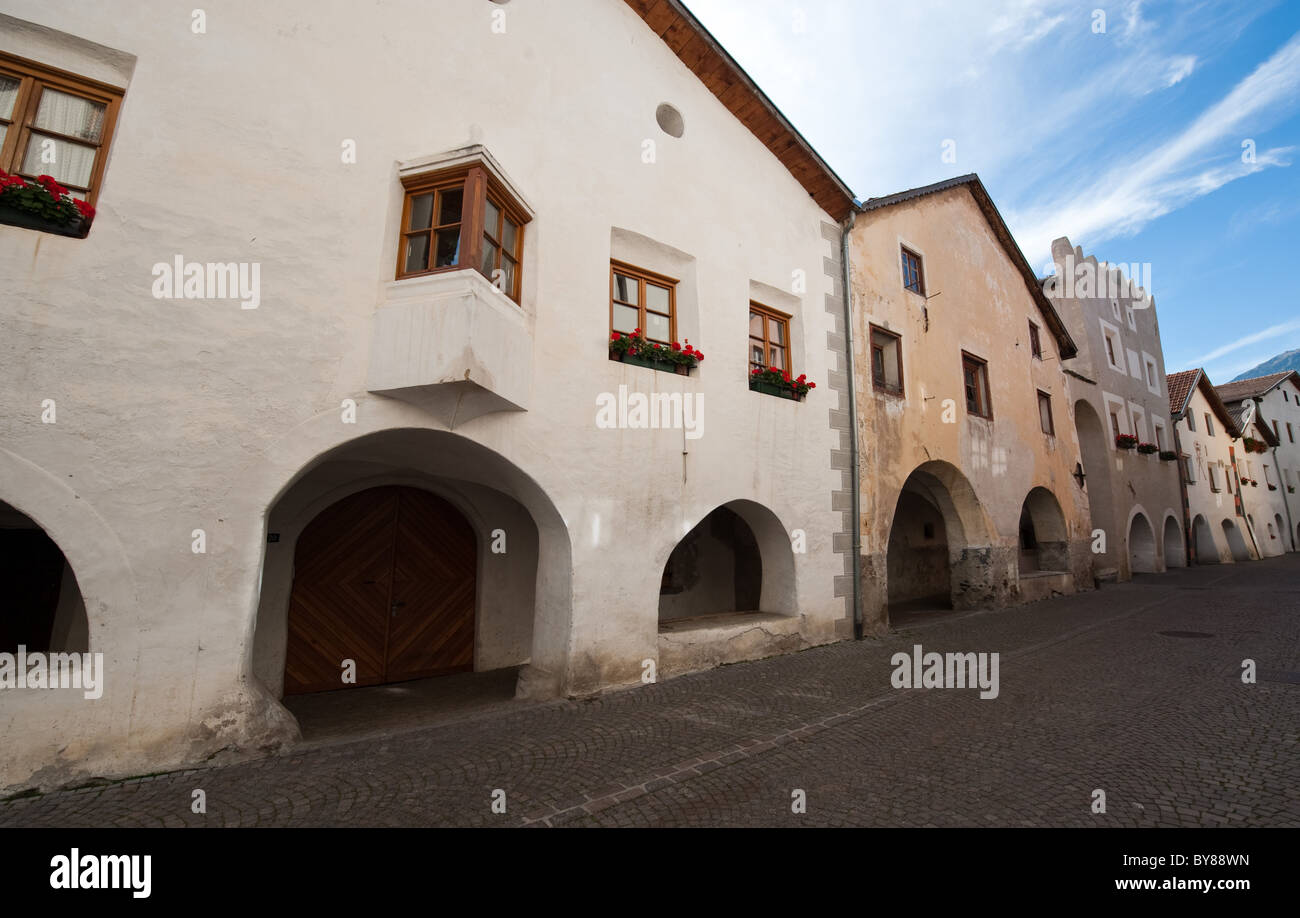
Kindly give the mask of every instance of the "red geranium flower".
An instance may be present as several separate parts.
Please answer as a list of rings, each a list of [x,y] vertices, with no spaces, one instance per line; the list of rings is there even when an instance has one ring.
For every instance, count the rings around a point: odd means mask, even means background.
[[[73,203],[84,219],[92,220],[95,214],[95,209],[85,201],[77,199],[73,199]]]

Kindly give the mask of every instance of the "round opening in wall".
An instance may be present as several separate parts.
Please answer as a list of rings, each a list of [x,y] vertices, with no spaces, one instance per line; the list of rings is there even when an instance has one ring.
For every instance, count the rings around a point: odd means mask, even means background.
[[[667,103],[661,103],[656,110],[656,120],[660,128],[666,133],[673,137],[678,138],[682,137],[684,133],[684,121],[680,112],[673,106]]]

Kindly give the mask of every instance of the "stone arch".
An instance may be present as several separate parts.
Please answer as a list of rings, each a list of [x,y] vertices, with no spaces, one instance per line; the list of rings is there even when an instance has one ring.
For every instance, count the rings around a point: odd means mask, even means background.
[[[794,560],[789,534],[775,513],[761,504],[748,500],[732,500],[711,510],[674,545],[662,565],[659,619],[665,621],[732,612],[764,612],[788,615],[796,615]]]
[[[60,586],[75,586],[76,594],[67,594],[73,605],[67,617],[69,624],[81,617],[86,649],[104,654],[105,666],[116,666],[116,672],[126,676],[134,670],[135,633],[114,626],[118,618],[129,618],[138,605],[132,567],[114,531],[90,504],[59,478],[7,449],[0,448],[0,500],[21,518],[42,530],[63,556],[68,569]],[[60,693],[48,693],[51,700]],[[43,693],[31,697],[45,698]]]
[[[1134,573],[1159,573],[1155,535],[1148,517],[1143,510],[1135,508],[1130,518],[1127,537],[1130,570]]]
[[[1222,562],[1218,546],[1207,520],[1203,515],[1197,514],[1193,520],[1192,529],[1192,541],[1195,548],[1197,564],[1217,564]]]
[[[1120,543],[1121,536],[1125,535],[1114,515],[1115,504],[1112,495],[1112,441],[1095,407],[1085,399],[1078,399],[1074,406],[1074,419],[1080,445],[1081,461],[1086,476],[1085,489],[1088,496],[1091,528],[1102,530],[1106,534],[1105,551],[1093,554],[1093,566],[1099,572],[1106,569],[1119,570],[1121,558],[1127,557],[1126,547]]]
[[[1163,528],[1163,552],[1166,569],[1173,567],[1184,567],[1187,563],[1182,528],[1179,524],[1176,515],[1171,511],[1167,511],[1164,518]]]
[[[567,525],[543,488],[527,472],[488,446],[452,432],[422,426],[428,418],[404,403],[362,399],[357,412],[359,430],[340,440],[338,415],[331,412],[313,419],[279,441],[247,474],[251,500],[263,508],[260,568],[246,656],[248,671],[275,696],[277,672],[282,672],[283,637],[292,578],[291,564],[268,565],[267,534],[285,518],[298,533],[320,507],[379,482],[420,486],[451,501],[474,525],[481,548],[493,529],[488,518],[501,514],[517,521],[526,549],[534,554],[523,567],[531,578],[531,637],[527,638],[517,690],[519,696],[550,697],[566,692],[570,670],[568,640],[571,621],[571,547]],[[491,563],[492,552],[480,551],[480,564]]]
[[[55,541],[33,520],[4,501],[0,501],[0,580],[5,591],[6,601],[0,609],[0,653],[18,654],[20,648],[29,653],[84,653],[90,650],[85,606],[73,567]]]
[[[1069,557],[1068,532],[1063,511],[1055,495],[1046,488],[1039,486],[1031,489],[1022,504],[1019,526],[1019,569],[1021,573],[1048,572],[1064,572],[1070,570]]]
[[[905,480],[891,514],[886,564],[886,600],[894,610],[913,605],[968,608],[988,602],[1004,594],[1013,572],[995,554],[991,524],[969,480],[954,466],[940,460],[920,464]]]
[[[1238,562],[1251,560],[1250,552],[1239,528],[1230,520],[1223,519],[1221,525],[1224,535],[1232,556],[1233,561]]]

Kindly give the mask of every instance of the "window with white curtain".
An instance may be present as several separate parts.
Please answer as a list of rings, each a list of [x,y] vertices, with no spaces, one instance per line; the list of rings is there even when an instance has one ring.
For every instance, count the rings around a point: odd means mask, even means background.
[[[72,197],[94,203],[102,177],[108,144],[124,91],[0,52],[0,169],[29,179],[48,174],[68,189]]]

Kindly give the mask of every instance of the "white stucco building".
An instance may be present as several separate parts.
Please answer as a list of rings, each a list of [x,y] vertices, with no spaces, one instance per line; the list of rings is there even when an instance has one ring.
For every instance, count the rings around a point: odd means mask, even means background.
[[[1236,459],[1241,447],[1241,432],[1207,376],[1200,368],[1171,374],[1166,377],[1184,491],[1189,552],[1193,561],[1200,564],[1257,560],[1259,552],[1252,539],[1241,498]]]
[[[1300,502],[1297,498],[1297,487],[1300,483],[1300,443],[1296,439],[1300,429],[1300,373],[1289,371],[1232,382],[1215,387],[1225,404],[1239,421],[1250,418],[1250,429],[1244,433],[1256,441],[1254,450],[1244,452],[1238,460],[1239,471],[1252,482],[1243,492],[1245,508],[1263,556],[1275,556],[1300,548]]]
[[[680,3],[569,0],[561,17],[549,5],[472,0],[440,6],[436,22],[416,0],[386,0],[382,17],[304,1],[209,6],[202,17],[158,0],[113,7],[60,0],[11,0],[0,23],[4,171],[49,173],[99,211],[85,238],[0,224],[0,530],[22,563],[29,614],[4,640],[34,650],[103,653],[103,693],[0,688],[0,789],[151,771],[283,745],[297,733],[283,695],[343,687],[350,662],[357,686],[450,672],[518,667],[519,696],[581,695],[852,634],[841,233],[853,196]],[[611,359],[610,334],[635,329],[701,350],[707,359],[685,373]],[[801,401],[750,389],[751,362],[778,365],[819,384]],[[62,153],[52,164],[27,159],[47,136]]]

